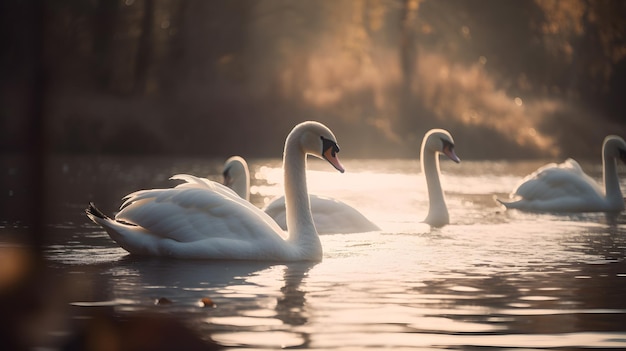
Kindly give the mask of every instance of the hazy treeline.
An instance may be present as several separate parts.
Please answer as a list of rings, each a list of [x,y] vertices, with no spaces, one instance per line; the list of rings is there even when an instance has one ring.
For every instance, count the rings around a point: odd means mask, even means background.
[[[295,1],[283,0],[57,0],[42,2],[39,17],[30,18],[42,34],[31,51],[41,55],[38,61],[22,63],[15,57],[25,50],[4,51],[1,71],[10,73],[16,64],[39,64],[44,75],[41,106],[46,149],[57,152],[124,152],[177,153],[225,156],[236,153],[248,156],[280,156],[284,136],[295,123],[309,118],[325,122],[336,132],[346,153],[353,157],[415,157],[424,131],[435,126],[451,130],[464,157],[480,158],[577,155],[597,157],[602,138],[608,133],[626,133],[622,94],[626,84],[626,2],[617,0],[539,0],[535,1],[383,0]],[[3,145],[10,147],[24,125],[13,121],[21,111],[9,108],[12,101],[5,101],[1,116]],[[7,45],[18,45],[23,24],[5,12],[4,35],[11,35]],[[21,78],[14,73],[1,85],[4,93]]]

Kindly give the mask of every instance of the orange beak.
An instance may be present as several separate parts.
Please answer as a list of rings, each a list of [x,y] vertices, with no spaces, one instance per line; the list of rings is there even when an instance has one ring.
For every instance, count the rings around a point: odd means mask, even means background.
[[[334,148],[330,147],[323,154],[324,158],[336,169],[340,172],[343,173],[345,172],[345,169],[339,160],[337,156],[337,153],[332,149]]]

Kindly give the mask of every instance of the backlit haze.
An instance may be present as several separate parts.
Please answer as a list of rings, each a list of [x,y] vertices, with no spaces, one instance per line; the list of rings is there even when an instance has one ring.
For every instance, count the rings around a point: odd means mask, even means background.
[[[0,336],[4,349],[77,349],[81,334],[90,345],[135,345],[130,338],[110,339],[112,327],[93,318],[107,311],[124,318],[149,310],[179,320],[197,333],[229,347],[337,350],[371,348],[476,349],[480,347],[528,349],[623,349],[626,345],[626,238],[624,213],[614,216],[601,213],[566,215],[528,213],[503,209],[494,198],[504,199],[526,175],[545,164],[574,157],[595,182],[602,183],[601,143],[607,134],[626,136],[625,102],[626,80],[626,0],[62,0],[40,1],[0,0],[0,216]],[[288,265],[222,261],[153,260],[131,257],[84,214],[90,201],[109,216],[116,214],[124,196],[140,189],[173,187],[172,174],[186,173],[222,182],[223,161],[234,154],[246,158],[250,166],[252,204],[261,207],[284,192],[281,159],[285,138],[297,122],[319,120],[335,132],[346,174],[339,174],[326,161],[310,158],[306,174],[309,193],[336,198],[358,209],[382,230],[366,233],[320,235],[325,254],[321,263]],[[444,128],[452,134],[460,165],[441,156],[441,181],[451,224],[435,229],[422,222],[429,210],[428,188],[419,161],[421,139],[430,128]],[[118,328],[157,344],[162,330],[140,321],[147,329]],[[91,321],[103,328],[101,333],[75,334]],[[621,190],[626,189],[625,165],[619,164]],[[197,305],[209,297],[217,306]],[[91,336],[103,336],[109,342],[97,343]]]
[[[45,150],[59,153],[176,154],[225,157],[238,153],[245,157],[280,157],[285,134],[298,122],[312,119],[326,123],[337,134],[344,158],[418,157],[422,134],[432,127],[447,128],[464,151],[459,155],[466,159],[598,157],[602,140],[609,133],[625,135],[622,97],[626,50],[626,5],[620,1],[471,1],[363,0],[323,1],[237,0],[220,2],[120,0],[107,2],[56,1],[44,4],[40,18],[15,5],[23,14],[6,18],[5,29],[24,33],[8,41],[13,50],[3,53],[3,97],[7,112],[2,115],[2,148],[11,151],[23,149],[28,139],[28,117],[32,104],[40,102]],[[23,80],[24,73],[43,74],[44,79]],[[43,33],[23,31],[28,24],[39,26]]]

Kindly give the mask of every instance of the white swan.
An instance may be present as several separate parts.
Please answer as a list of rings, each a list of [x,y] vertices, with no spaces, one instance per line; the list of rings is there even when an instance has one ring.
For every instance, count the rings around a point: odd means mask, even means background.
[[[250,200],[250,180],[249,169],[246,160],[239,156],[232,156],[225,161],[222,174],[223,178],[223,184],[230,188],[242,198],[248,201]]]
[[[316,229],[319,234],[341,233],[356,233],[380,230],[380,228],[369,220],[360,212],[346,203],[332,198],[315,195],[309,195],[313,219]],[[231,188],[244,199],[249,200],[250,177],[247,162],[241,156],[232,156],[225,162],[223,172],[223,184]],[[263,210],[273,218],[282,229],[287,230],[287,226],[285,206],[285,197],[281,196],[271,201]]]
[[[449,215],[440,181],[439,153],[442,153],[455,162],[459,164],[460,160],[455,153],[454,148],[454,142],[452,137],[448,131],[441,129],[431,129],[425,135],[422,142],[420,155],[421,167],[426,179],[429,198],[429,210],[424,222],[434,227],[440,227],[449,223]]]
[[[287,238],[283,238],[285,232],[265,213],[240,197],[230,189],[218,183],[189,175],[177,175],[171,178],[187,181],[173,188],[144,190],[128,195],[115,219],[109,218],[91,204],[86,212],[90,219],[104,228],[121,247],[133,254],[163,256],[194,259],[234,259],[288,261],[318,261],[322,259],[322,246],[311,217],[305,174],[307,153],[325,159],[343,174],[344,169],[336,155],[339,151],[334,134],[323,124],[309,121],[297,125],[288,135],[285,144],[283,161],[289,230]]]
[[[571,158],[560,164],[551,163],[541,167],[523,179],[520,185],[509,195],[514,201],[507,202],[498,199],[498,201],[508,208],[540,212],[618,212],[624,210],[624,199],[621,192],[617,172],[616,159],[620,159],[626,163],[626,143],[620,136],[610,135],[605,138],[602,146],[604,190],[590,177],[584,173],[579,164]]]

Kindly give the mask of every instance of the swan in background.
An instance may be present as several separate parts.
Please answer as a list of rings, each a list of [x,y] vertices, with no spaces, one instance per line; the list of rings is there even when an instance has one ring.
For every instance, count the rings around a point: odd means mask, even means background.
[[[222,174],[223,178],[223,184],[230,188],[242,198],[249,202],[250,198],[250,178],[248,165],[244,158],[237,156],[232,156],[225,161]]]
[[[579,164],[571,158],[560,164],[551,163],[541,167],[523,179],[520,185],[514,190],[510,196],[514,201],[507,202],[497,199],[502,204],[508,208],[540,212],[618,212],[624,210],[624,199],[621,193],[617,171],[617,158],[626,163],[626,143],[620,136],[610,135],[605,138],[602,146],[604,191],[592,178],[585,174]]]
[[[431,129],[425,135],[422,142],[420,155],[421,167],[425,176],[429,198],[429,207],[428,214],[423,222],[435,227],[440,227],[449,223],[449,215],[440,181],[440,177],[439,154],[442,153],[455,162],[459,164],[460,160],[455,153],[454,148],[454,142],[452,137],[448,131],[441,129]]]
[[[323,253],[321,243],[313,222],[308,199],[306,179],[306,159],[308,154],[325,159],[339,171],[343,173],[344,169],[337,156],[339,148],[332,132],[321,123],[309,121],[296,125],[286,138],[283,158],[284,182],[289,230],[285,239],[285,232],[266,214],[222,184],[189,175],[176,175],[171,178],[185,181],[173,188],[144,190],[127,195],[115,219],[107,217],[92,204],[85,211],[91,220],[105,229],[112,239],[131,254],[162,256],[191,259],[228,259],[290,261],[321,261]]]
[[[309,195],[312,215],[317,230],[319,234],[343,233],[353,233],[366,232],[380,230],[380,228],[369,220],[357,210],[349,205],[336,199],[314,195]],[[250,177],[247,162],[241,156],[232,156],[225,162],[223,172],[224,184],[232,189],[240,196],[249,201]],[[267,214],[274,219],[283,230],[287,230],[287,226],[285,206],[285,197],[281,196],[271,201],[264,209]]]

